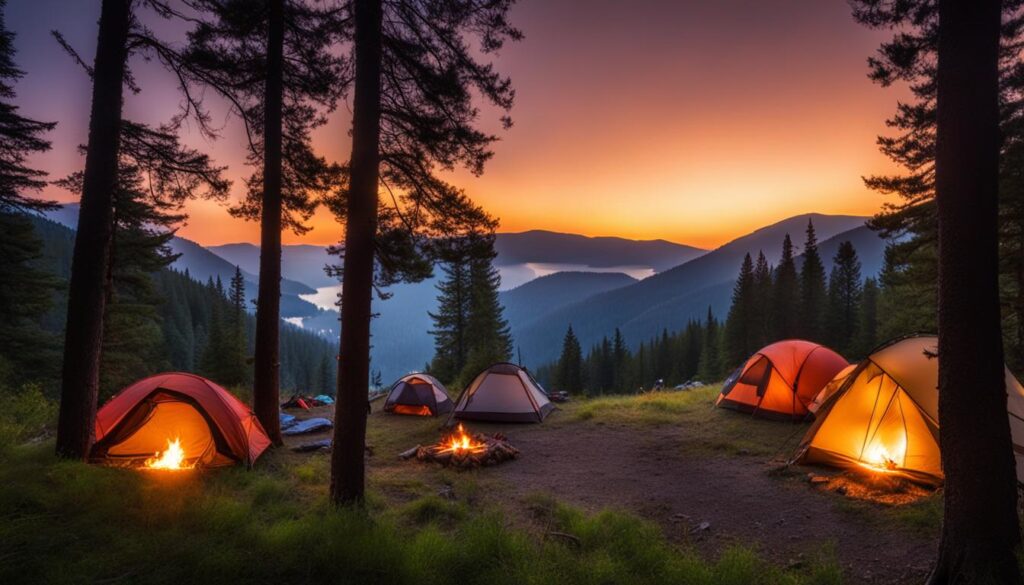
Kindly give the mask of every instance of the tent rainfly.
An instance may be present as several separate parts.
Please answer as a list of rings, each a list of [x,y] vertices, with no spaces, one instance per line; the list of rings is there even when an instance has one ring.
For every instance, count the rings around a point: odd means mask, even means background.
[[[385,400],[384,412],[406,415],[435,416],[452,412],[453,404],[448,395],[444,386],[435,377],[422,373],[412,373],[404,376],[393,384]]]
[[[489,367],[476,376],[459,397],[451,416],[458,419],[500,422],[541,422],[554,408],[546,394],[525,369],[517,365],[509,363],[498,363]]]
[[[823,403],[840,389],[842,385],[853,371],[857,368],[857,364],[851,364],[842,370],[827,384],[822,389],[808,406],[808,410],[813,414],[817,413]]]
[[[715,405],[769,418],[800,420],[808,415],[808,407],[823,387],[849,364],[843,357],[826,347],[805,340],[783,340],[764,347],[752,356],[725,381]]]
[[[938,436],[938,375],[937,338],[933,336],[913,336],[889,342],[877,349],[851,372],[835,392],[822,403],[814,423],[806,433],[794,459],[795,463],[819,463],[845,468],[867,470],[904,477],[921,483],[937,485],[943,481]],[[1005,373],[1008,416],[1013,440],[1018,482],[1024,481],[1024,389],[1008,369]]]
[[[167,449],[173,440],[179,443],[183,462],[188,466],[214,467],[242,463],[251,465],[271,443],[265,431],[249,408],[226,390],[208,379],[188,373],[163,373],[135,382],[110,399],[97,413],[95,429],[96,441],[90,455],[90,461],[107,463],[139,464]]]

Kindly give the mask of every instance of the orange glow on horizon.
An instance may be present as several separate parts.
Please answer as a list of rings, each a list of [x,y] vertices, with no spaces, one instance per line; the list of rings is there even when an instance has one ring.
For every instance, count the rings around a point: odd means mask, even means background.
[[[749,3],[736,0],[671,2],[594,0],[586,12],[567,0],[517,3],[510,18],[527,35],[524,41],[507,46],[495,60],[496,68],[511,77],[517,93],[511,130],[501,131],[496,111],[481,107],[480,126],[500,138],[481,178],[458,169],[446,176],[500,220],[500,232],[540,229],[586,235],[665,240],[711,249],[766,225],[803,213],[873,215],[888,198],[865,188],[861,177],[895,170],[877,149],[876,140],[906,89],[881,89],[867,80],[865,61],[886,35],[857,25],[844,2]],[[26,76],[18,85],[19,104],[27,115],[58,122],[53,150],[37,158],[54,180],[82,167],[75,147],[85,142],[88,117],[88,80],[49,39],[49,24],[27,20],[15,10],[12,17]],[[188,203],[189,220],[178,234],[206,245],[259,241],[259,224],[231,217],[222,203],[197,201]],[[126,117],[151,124],[163,122],[178,106],[176,81],[153,67],[139,65],[141,95],[126,94]],[[211,142],[186,128],[182,140],[228,167],[236,198],[243,194],[242,178],[246,177],[244,132],[219,109],[213,117],[226,120],[221,138]],[[314,148],[330,161],[348,159],[351,104],[342,104],[313,136]],[[309,223],[314,229],[304,236],[283,233],[283,243],[333,244],[341,240],[344,229],[322,208]],[[66,202],[74,198],[52,186],[44,195]],[[95,23],[96,6],[74,21]],[[93,24],[81,33],[82,39],[95,39]],[[55,83],[68,89],[54,93]]]

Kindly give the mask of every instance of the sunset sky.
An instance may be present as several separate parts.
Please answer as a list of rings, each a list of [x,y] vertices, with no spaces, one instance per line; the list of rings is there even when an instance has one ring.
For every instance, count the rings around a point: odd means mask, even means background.
[[[710,248],[762,226],[799,213],[872,214],[885,199],[863,187],[861,176],[893,169],[876,148],[875,139],[903,92],[874,86],[866,77],[866,60],[883,37],[854,23],[846,0],[630,0],[520,0],[511,17],[527,36],[522,42],[508,46],[496,60],[499,69],[511,75],[517,92],[513,129],[502,133],[493,158],[480,179],[460,171],[451,179],[501,220],[501,232],[537,229],[644,239],[660,238]],[[86,140],[90,91],[87,78],[48,34],[56,28],[90,61],[94,52],[99,2],[79,0],[10,0],[6,25],[17,33],[18,63],[28,74],[18,86],[18,101],[27,115],[60,123],[52,135],[54,149],[32,161],[58,179],[84,164],[75,147]],[[126,98],[126,116],[155,125],[175,114],[179,99],[174,82],[153,63],[135,62],[133,67],[143,92]],[[258,240],[258,225],[231,218],[223,206],[209,201],[189,204],[190,219],[179,234],[208,245]],[[193,132],[184,137],[187,144],[208,152],[237,180],[248,174],[240,129],[215,107],[225,125],[222,138],[210,143]],[[329,124],[315,133],[315,146],[331,160],[348,158],[349,108],[343,105]],[[342,230],[325,211],[313,220],[314,230],[302,238],[286,233],[285,243],[334,243]],[[481,126],[498,132],[495,113],[486,111]],[[46,194],[64,202],[74,198],[55,187]]]

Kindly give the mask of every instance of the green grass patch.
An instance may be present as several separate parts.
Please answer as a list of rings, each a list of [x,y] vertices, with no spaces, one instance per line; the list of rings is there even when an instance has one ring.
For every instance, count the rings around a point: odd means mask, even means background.
[[[326,483],[319,483],[322,461],[297,458],[281,452],[270,453],[253,471],[237,468],[197,473],[160,473],[120,470],[54,460],[51,443],[9,450],[0,469],[0,583],[36,583],[289,583],[458,584],[711,583],[795,584],[839,582],[835,563],[784,571],[747,549],[730,549],[710,561],[666,541],[659,528],[628,513],[609,511],[590,516],[552,500],[538,500],[534,505],[537,522],[524,526],[511,525],[499,511],[473,502],[474,490],[484,489],[477,480],[452,474],[449,479],[456,501],[427,493],[402,504],[391,504],[375,496],[366,511],[337,510],[326,503]]]
[[[807,428],[807,424],[794,424],[757,418],[730,410],[714,408],[714,402],[722,388],[719,384],[687,391],[667,392],[652,392],[644,394],[600,397],[580,400],[565,407],[566,418],[577,421],[593,421],[599,424],[613,424],[634,427],[647,427],[672,426],[680,431],[684,449],[696,452],[721,453],[730,455],[787,456],[794,450]]]

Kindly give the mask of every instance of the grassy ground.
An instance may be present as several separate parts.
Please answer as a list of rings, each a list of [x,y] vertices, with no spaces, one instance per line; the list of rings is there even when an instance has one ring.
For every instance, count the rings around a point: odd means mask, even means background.
[[[714,385],[685,392],[654,392],[633,396],[620,396],[602,397],[571,403],[565,407],[569,420],[591,420],[633,426],[677,425],[686,431],[686,448],[694,451],[721,454],[746,454],[766,456],[789,455],[807,429],[805,424],[787,424],[737,415],[733,412],[712,407],[721,387]]]
[[[253,470],[237,468],[175,474],[112,469],[54,460],[50,441],[14,446],[0,444],[0,583],[321,583],[609,583],[724,583],[789,584],[842,582],[841,569],[831,557],[814,558],[792,569],[771,564],[749,548],[732,547],[710,556],[666,539],[659,526],[624,511],[581,512],[545,495],[527,500],[525,518],[512,518],[488,496],[501,486],[489,473],[457,473],[436,467],[399,462],[394,453],[437,438],[438,420],[403,419],[400,424],[382,424],[378,417],[369,424],[368,442],[374,449],[368,478],[370,495],[366,511],[335,510],[327,503],[328,461],[324,454],[297,455],[282,449],[263,456]],[[537,431],[598,422],[640,428],[681,423],[691,440],[686,448],[698,454],[755,454],[767,456],[801,427],[766,423],[708,409],[715,387],[692,392],[604,398],[571,402]]]

